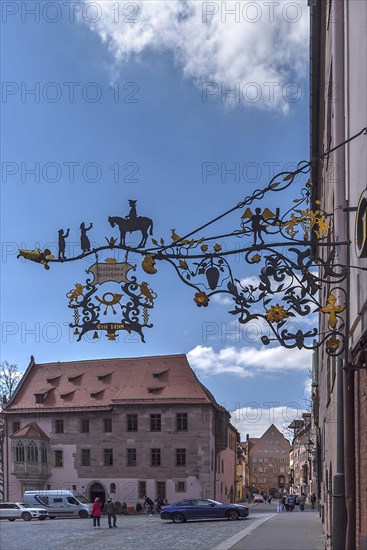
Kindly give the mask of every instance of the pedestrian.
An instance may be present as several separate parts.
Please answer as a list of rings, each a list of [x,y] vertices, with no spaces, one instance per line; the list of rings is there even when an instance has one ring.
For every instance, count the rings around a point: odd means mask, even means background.
[[[105,514],[106,512],[108,519],[108,524],[109,528],[115,528],[117,527],[116,522],[116,507],[114,503],[112,502],[112,498],[108,498],[107,502],[105,504],[103,510]]]
[[[295,496],[291,494],[287,496],[286,503],[286,507],[287,511],[293,511],[293,510],[295,506]]]
[[[92,505],[92,507],[93,527],[96,528],[96,527],[100,528],[100,519],[102,511],[102,506],[98,497],[96,497]]]
[[[281,512],[283,508],[283,498],[281,494],[278,496],[277,511],[277,512]]]
[[[140,502],[137,502],[136,505],[135,509],[137,514],[138,514],[142,511],[143,507]]]
[[[305,507],[306,499],[306,497],[304,493],[301,494],[300,503],[300,510],[303,511],[304,511]]]
[[[311,509],[314,509],[315,507],[316,501],[317,499],[315,494],[314,492],[311,496],[310,500],[311,502]]]
[[[282,510],[285,510],[286,508],[286,495],[283,495],[282,500]]]
[[[153,512],[154,506],[154,502],[147,496],[145,496],[144,505],[145,506],[149,507],[148,508],[149,513],[152,514]]]
[[[156,508],[159,513],[161,510],[162,505],[163,507],[164,501],[163,497],[159,496],[159,498],[158,496],[155,502],[156,504]]]

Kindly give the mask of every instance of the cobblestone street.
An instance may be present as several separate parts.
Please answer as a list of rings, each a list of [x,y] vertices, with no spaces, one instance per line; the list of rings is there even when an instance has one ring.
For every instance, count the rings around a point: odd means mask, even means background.
[[[158,517],[118,517],[118,529],[109,529],[107,525],[107,519],[102,517],[100,529],[93,529],[91,520],[67,519],[25,522],[20,520],[15,522],[1,521],[0,526],[1,532],[0,539],[1,547],[8,550],[27,550],[38,548],[45,550],[56,550],[61,549],[78,550],[82,547],[90,547],[97,550],[101,549],[118,550],[136,550],[140,548],[148,548],[152,550],[211,550],[253,525],[259,516],[265,519],[273,514],[254,514],[248,519],[230,522],[226,520],[214,521],[188,522],[184,524],[174,524],[168,521],[163,521]]]
[[[174,524],[169,521],[163,521],[157,516],[152,517],[148,516],[118,517],[118,529],[108,529],[106,517],[102,517],[100,529],[93,529],[91,520],[67,519],[25,522],[21,521],[12,522],[4,521],[0,522],[0,547],[9,550],[33,550],[37,548],[44,550],[77,550],[87,546],[97,550],[136,550],[146,548],[153,550],[283,550],[299,548],[303,550],[323,550],[325,546],[318,514],[307,509],[306,513],[297,512],[276,514],[276,505],[250,505],[250,515],[247,519],[231,522],[226,520],[189,522],[182,524]],[[294,546],[294,531],[302,534],[299,542]]]

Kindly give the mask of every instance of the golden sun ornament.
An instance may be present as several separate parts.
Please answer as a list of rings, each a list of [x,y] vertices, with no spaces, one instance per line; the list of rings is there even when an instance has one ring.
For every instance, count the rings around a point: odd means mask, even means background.
[[[271,306],[271,308],[266,311],[266,317],[268,321],[277,323],[281,322],[286,318],[288,317],[288,312],[283,308],[285,307],[278,304],[274,305],[276,306]]]

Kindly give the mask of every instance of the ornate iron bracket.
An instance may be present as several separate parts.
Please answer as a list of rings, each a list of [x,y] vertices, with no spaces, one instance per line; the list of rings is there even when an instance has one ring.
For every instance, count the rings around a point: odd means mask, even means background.
[[[129,200],[130,211],[125,217],[109,216],[108,222],[115,234],[106,238],[107,245],[92,249],[88,235],[94,224],[80,223],[80,254],[71,258],[66,257],[67,241],[71,231],[58,230],[57,258],[49,250],[19,250],[18,256],[39,263],[49,270],[51,263],[63,263],[82,259],[92,254],[96,254],[96,263],[86,272],[94,275],[83,284],[79,282],[67,295],[70,307],[74,313],[74,322],[70,324],[80,339],[91,330],[98,339],[100,331],[105,331],[109,340],[114,340],[119,331],[136,332],[144,342],[143,329],[153,327],[149,322],[149,310],[153,308],[156,295],[145,281],[139,283],[137,276],[127,277],[130,270],[138,271],[138,266],[128,265],[128,255],[132,251],[142,257],[140,269],[149,276],[157,273],[157,262],[166,261],[171,265],[182,282],[194,290],[194,301],[198,307],[208,307],[211,297],[221,294],[232,300],[233,305],[229,313],[236,316],[242,325],[260,319],[269,326],[272,337],[263,334],[261,340],[264,345],[276,340],[285,348],[312,349],[324,345],[327,354],[337,356],[345,350],[345,323],[343,317],[347,301],[343,283],[348,276],[350,267],[341,265],[337,261],[336,248],[351,242],[340,243],[334,238],[333,215],[323,210],[319,201],[312,201],[312,182],[308,179],[291,206],[282,213],[280,208],[271,209],[251,206],[271,193],[283,191],[295,183],[296,176],[308,176],[313,164],[367,131],[365,128],[350,139],[308,162],[302,161],[294,172],[281,172],[274,177],[265,188],[256,190],[228,211],[182,237],[173,229],[169,238],[153,239],[153,221],[147,217],[138,216],[136,200]],[[206,237],[201,236],[203,230],[223,218],[238,211],[242,212],[235,228],[229,233]],[[247,265],[260,268],[259,273],[247,280],[240,276],[235,277],[231,260],[234,256]],[[320,333],[316,319],[313,327],[305,326],[305,318],[310,321],[312,314],[325,315],[327,331]],[[115,259],[106,257],[101,264],[99,257],[114,250],[126,252],[125,262],[117,263]],[[140,232],[139,244],[131,243],[128,239]],[[345,296],[343,303],[337,303],[336,294]],[[150,237],[152,244],[147,246]]]

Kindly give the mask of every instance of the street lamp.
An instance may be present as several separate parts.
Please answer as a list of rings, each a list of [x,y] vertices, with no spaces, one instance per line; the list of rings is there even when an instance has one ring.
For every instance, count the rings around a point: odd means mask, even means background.
[[[311,483],[311,478],[312,480],[311,473],[311,462],[313,453],[314,443],[311,439],[307,439],[309,440],[305,442],[304,446],[307,453],[308,465],[308,474],[307,487],[312,484]]]

